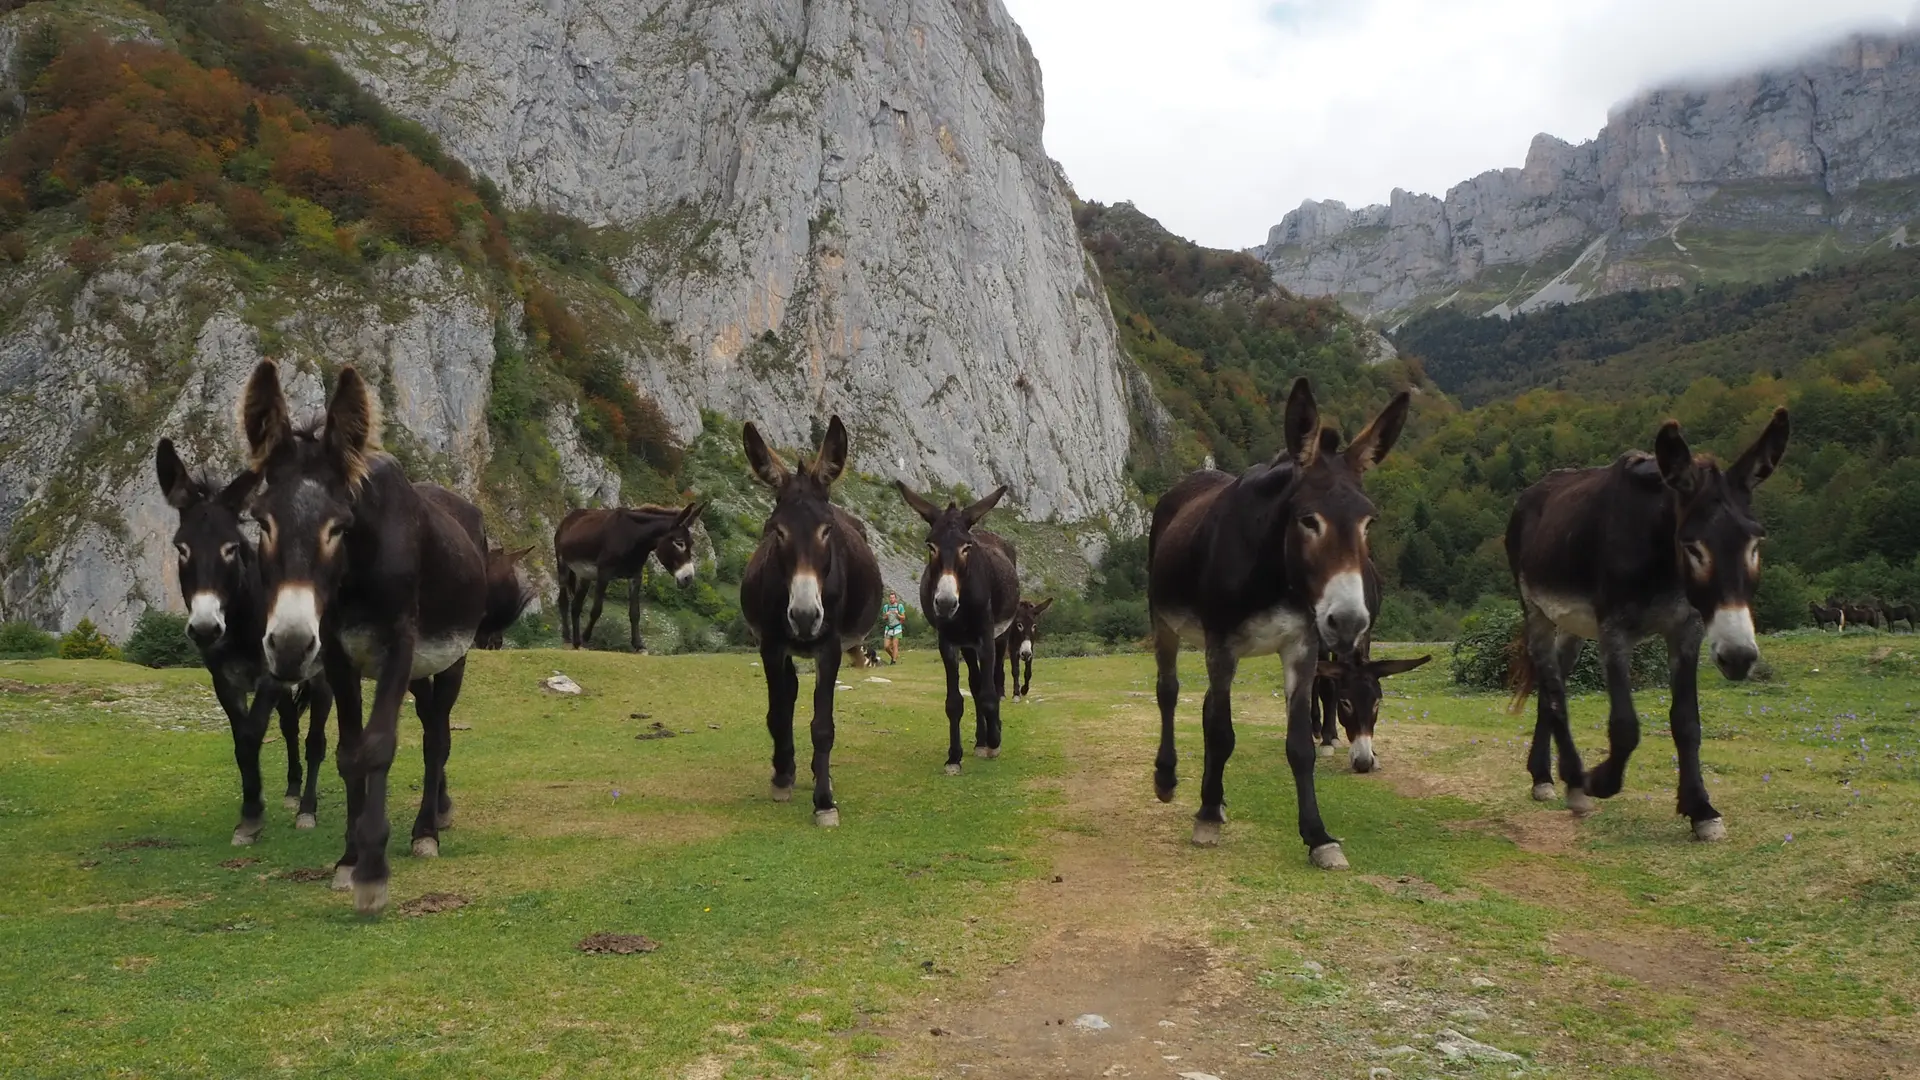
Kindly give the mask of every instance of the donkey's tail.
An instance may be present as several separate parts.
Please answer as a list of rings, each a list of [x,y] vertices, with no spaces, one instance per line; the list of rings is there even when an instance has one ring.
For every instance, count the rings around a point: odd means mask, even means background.
[[[1527,647],[1523,630],[1508,646],[1508,665],[1509,679],[1514,695],[1508,707],[1509,715],[1520,715],[1536,686],[1536,671],[1533,664],[1530,651]]]

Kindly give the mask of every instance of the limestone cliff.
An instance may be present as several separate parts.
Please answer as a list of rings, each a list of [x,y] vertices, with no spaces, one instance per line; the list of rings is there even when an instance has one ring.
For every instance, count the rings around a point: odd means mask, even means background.
[[[1765,279],[1877,247],[1904,245],[1920,216],[1920,29],[1898,36],[1857,36],[1799,62],[1715,84],[1658,89],[1616,109],[1596,139],[1575,146],[1548,135],[1536,136],[1523,167],[1491,171],[1455,186],[1443,198],[1394,190],[1389,204],[1353,210],[1337,202],[1307,202],[1271,230],[1259,253],[1283,285],[1308,295],[1334,295],[1369,315],[1388,316],[1442,301],[1499,313],[1621,290],[1708,280]]]

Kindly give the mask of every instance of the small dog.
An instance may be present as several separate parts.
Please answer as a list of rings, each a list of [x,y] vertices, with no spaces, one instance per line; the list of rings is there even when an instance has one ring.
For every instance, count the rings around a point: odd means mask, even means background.
[[[880,663],[878,651],[870,644],[863,642],[847,648],[847,656],[850,663],[857,668],[877,667]]]

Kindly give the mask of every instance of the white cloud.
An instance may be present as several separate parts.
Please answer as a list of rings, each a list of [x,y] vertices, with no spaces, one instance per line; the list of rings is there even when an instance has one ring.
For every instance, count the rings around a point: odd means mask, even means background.
[[[1176,232],[1217,247],[1243,247],[1264,241],[1266,230],[1305,198],[1338,198],[1352,205],[1384,201],[1395,186],[1435,193],[1484,170],[1521,164],[1534,133],[1546,131],[1576,143],[1596,135],[1611,107],[1650,85],[1721,75],[1796,56],[1856,28],[1891,29],[1916,11],[1908,0],[1346,0],[1004,0],[1033,43],[1045,76],[1048,151],[1063,163],[1081,196],[1106,202],[1132,200]]]

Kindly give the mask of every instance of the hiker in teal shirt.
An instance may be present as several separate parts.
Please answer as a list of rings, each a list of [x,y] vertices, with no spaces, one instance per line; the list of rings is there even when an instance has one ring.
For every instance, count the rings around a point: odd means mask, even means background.
[[[904,634],[905,605],[900,600],[896,592],[889,591],[887,603],[881,608],[884,624],[884,646],[891,663],[898,664],[900,638]]]

